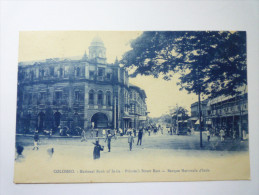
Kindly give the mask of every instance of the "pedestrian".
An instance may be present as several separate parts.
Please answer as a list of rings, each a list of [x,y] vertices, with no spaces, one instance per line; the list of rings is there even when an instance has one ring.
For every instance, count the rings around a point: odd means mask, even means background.
[[[37,130],[36,129],[34,136],[34,145],[33,149],[34,151],[36,147],[37,151],[39,149],[38,145],[39,139],[39,135]]]
[[[20,162],[22,162],[24,159],[24,157],[22,153],[24,149],[24,147],[20,145],[17,145],[16,148],[17,155],[15,159],[15,161]]]
[[[246,140],[246,131],[244,130],[242,130],[242,139],[240,140]]]
[[[119,128],[120,136],[123,136],[123,132],[121,128]]]
[[[236,138],[236,132],[237,131],[233,130],[233,137],[234,141]]]
[[[96,132],[96,136],[98,139],[98,137],[99,132],[97,128]]]
[[[132,145],[134,142],[134,136],[133,138],[131,131],[129,134],[128,140],[130,152],[132,149]]]
[[[142,140],[143,132],[141,128],[138,133],[138,140],[137,145],[140,143],[141,146]]]
[[[151,133],[151,128],[148,129],[149,137]]]
[[[133,129],[134,137],[136,137],[136,129],[135,128]]]
[[[102,131],[103,136],[106,136],[106,130],[104,128]]]
[[[53,147],[48,149],[47,148],[47,152],[49,156],[49,158],[53,158],[52,157],[54,153],[54,148]]]
[[[191,129],[189,128],[187,128],[187,134],[190,135],[191,135]]]
[[[52,129],[50,129],[49,134],[49,139],[51,137],[53,132]]]
[[[102,146],[100,145],[98,140],[96,140],[96,143],[92,143],[95,145],[93,153],[93,159],[95,160],[100,158],[100,151],[103,151],[104,150],[104,146]]]
[[[95,130],[91,129],[91,135],[90,133],[92,139],[94,136],[94,131]]]
[[[117,132],[115,128],[114,133],[114,138],[116,141],[117,137]]]
[[[161,127],[161,133],[163,136],[163,127]]]
[[[113,136],[111,134],[109,129],[106,137],[105,142],[107,141],[108,151],[109,153],[111,149],[111,140]]]
[[[225,132],[222,128],[220,131],[220,134],[221,142],[225,141],[224,140]]]
[[[195,131],[193,127],[191,129],[191,134],[194,134]]]
[[[209,129],[206,131],[208,143],[210,140],[210,133]]]
[[[87,141],[86,137],[86,133],[84,129],[83,130],[81,134],[81,142],[86,141]]]

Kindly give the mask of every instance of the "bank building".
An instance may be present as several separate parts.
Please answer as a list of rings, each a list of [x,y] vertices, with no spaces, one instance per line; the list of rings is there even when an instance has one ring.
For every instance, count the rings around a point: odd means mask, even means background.
[[[128,74],[124,68],[120,66],[117,59],[111,64],[106,62],[106,49],[103,42],[99,37],[95,37],[92,41],[89,47],[89,56],[86,52],[80,59],[66,59],[54,58],[30,63],[20,62],[18,66],[18,84],[17,107],[17,125],[16,123],[17,132],[24,132],[33,131],[37,128],[40,132],[46,129],[51,129],[55,131],[59,128],[66,127],[72,131],[78,127],[86,129],[94,128],[97,129],[116,129],[121,128],[124,130],[128,128],[142,128],[147,122],[147,115],[146,96],[145,91],[137,86],[130,84]]]

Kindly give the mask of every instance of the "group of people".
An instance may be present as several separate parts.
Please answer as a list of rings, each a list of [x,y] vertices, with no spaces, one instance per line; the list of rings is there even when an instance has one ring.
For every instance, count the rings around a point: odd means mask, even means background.
[[[207,130],[205,132],[207,137],[207,141],[210,142],[210,140],[211,136],[215,136],[215,131],[212,130],[214,129],[207,128]],[[219,134],[221,142],[223,142],[225,138],[225,134],[226,136],[225,131],[222,127],[222,129],[220,129]]]
[[[217,129],[209,128],[206,130],[207,140],[209,143],[211,136],[213,136],[218,135],[220,138],[221,142],[224,142],[226,137],[228,137],[234,140],[237,139],[237,131],[235,130],[231,130],[231,128],[228,132],[230,133],[227,134],[227,131],[225,127],[221,127],[223,128]],[[242,131],[241,139],[244,139],[245,130]]]
[[[100,152],[104,150],[104,146],[101,146],[98,139],[96,142],[92,144],[94,144],[95,145],[93,153],[93,158],[95,159],[99,159],[100,157]],[[112,134],[110,130],[108,130],[106,135],[105,142],[107,142],[108,152],[111,152],[111,143],[113,136],[116,140],[116,131]],[[134,142],[134,138],[133,133],[132,131],[128,131],[127,134],[128,134],[128,138],[129,150],[132,151],[132,147]],[[137,145],[141,145],[142,143],[143,133],[143,129],[140,129],[138,133],[138,138]]]

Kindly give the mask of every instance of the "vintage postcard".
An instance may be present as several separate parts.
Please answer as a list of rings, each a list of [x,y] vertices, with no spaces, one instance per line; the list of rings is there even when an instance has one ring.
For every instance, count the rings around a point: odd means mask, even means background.
[[[24,31],[19,34],[19,53],[17,89],[17,110],[14,183],[55,183],[124,182],[193,181],[228,180],[250,180],[249,142],[246,32],[241,31],[85,31]]]

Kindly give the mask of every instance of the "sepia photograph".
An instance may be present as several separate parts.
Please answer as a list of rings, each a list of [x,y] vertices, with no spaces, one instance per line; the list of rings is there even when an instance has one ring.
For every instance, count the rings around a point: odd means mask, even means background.
[[[16,133],[14,167],[14,183],[71,183],[184,181],[239,180],[250,180],[247,66],[247,35],[245,31],[211,31],[20,31],[19,36],[19,53],[17,89]]]

